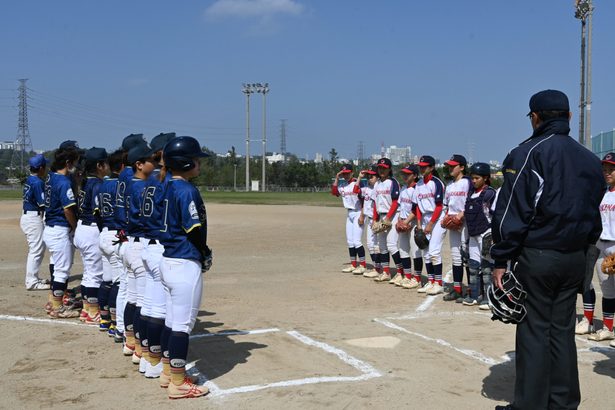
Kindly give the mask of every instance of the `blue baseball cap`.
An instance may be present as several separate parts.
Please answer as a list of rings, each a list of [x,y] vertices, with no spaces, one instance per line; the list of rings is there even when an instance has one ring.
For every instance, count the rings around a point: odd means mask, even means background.
[[[549,89],[549,90],[540,91],[532,96],[529,103],[530,111],[529,116],[532,112],[549,111],[570,111],[568,96],[564,93],[558,90],[553,90]]]
[[[132,148],[128,151],[127,159],[129,164],[134,164],[138,161],[142,161],[152,156],[155,153],[151,149],[148,144],[144,142],[137,145]]]
[[[168,142],[175,138],[176,138],[176,133],[172,132],[173,133],[162,133],[156,136],[152,139],[150,144],[151,148],[154,152],[157,152],[163,150],[163,149]]]
[[[47,161],[42,154],[37,154],[29,159],[29,166],[32,168],[39,168],[47,165]]]
[[[146,143],[145,139],[143,138],[143,134],[131,134],[129,135],[123,139],[122,144],[122,149],[125,151],[129,151],[133,148],[143,143]]]
[[[108,156],[107,151],[103,148],[102,148],[93,147],[85,151],[85,159],[88,161],[96,162],[103,161],[107,160]]]

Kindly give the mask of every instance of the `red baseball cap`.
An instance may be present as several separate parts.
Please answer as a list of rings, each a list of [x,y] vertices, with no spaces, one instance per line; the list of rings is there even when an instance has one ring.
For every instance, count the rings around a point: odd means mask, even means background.
[[[614,153],[610,152],[612,153],[607,153],[603,159],[602,160],[602,164],[606,163],[610,164],[615,165],[615,153]]]
[[[432,156],[426,155],[422,156],[421,156],[418,164],[417,165],[421,167],[434,166],[435,166],[435,160]]]
[[[449,160],[444,163],[445,165],[454,166],[460,165],[465,166],[467,166],[467,161],[465,157],[461,155],[457,154],[454,154]]]
[[[400,170],[403,173],[410,174],[419,175],[419,170],[417,166],[418,165],[411,164],[404,167]]]
[[[353,172],[353,168],[352,164],[346,164],[342,165],[340,172],[343,173],[349,173]]]
[[[380,167],[386,168],[388,169],[392,167],[392,163],[390,159],[386,158],[382,158],[378,161],[377,166]]]

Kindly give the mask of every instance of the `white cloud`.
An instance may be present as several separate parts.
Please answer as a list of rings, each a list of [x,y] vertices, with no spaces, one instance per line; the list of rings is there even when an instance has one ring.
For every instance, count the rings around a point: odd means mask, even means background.
[[[239,17],[243,18],[250,17],[254,17],[269,18],[275,15],[283,14],[290,15],[300,15],[304,10],[304,6],[295,0],[217,0],[205,10],[205,17]]]

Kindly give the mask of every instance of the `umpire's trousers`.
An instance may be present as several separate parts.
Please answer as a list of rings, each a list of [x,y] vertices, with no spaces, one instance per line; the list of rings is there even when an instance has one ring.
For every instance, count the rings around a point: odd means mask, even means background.
[[[530,248],[523,248],[515,268],[516,276],[527,292],[526,308],[528,317],[516,327],[516,378],[513,408],[522,410],[557,409],[576,409],[580,402],[580,395],[574,327],[577,294],[583,282],[585,266],[585,252],[581,250],[568,252]]]

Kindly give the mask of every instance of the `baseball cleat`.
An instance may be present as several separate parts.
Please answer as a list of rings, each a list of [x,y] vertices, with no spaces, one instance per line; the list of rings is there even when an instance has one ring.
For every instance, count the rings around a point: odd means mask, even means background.
[[[124,343],[124,334],[116,328],[113,335],[114,341],[116,343]]]
[[[582,319],[582,320],[576,324],[575,329],[575,334],[581,335],[586,334],[591,334],[592,332],[592,327],[588,320],[584,315]]]
[[[134,345],[133,347],[127,346],[124,342],[123,347],[123,355],[126,356],[133,356],[135,353]]]
[[[479,305],[479,309],[485,311],[490,311],[491,309],[489,305],[488,301],[484,300],[486,301],[482,301]]]
[[[433,287],[433,283],[431,282],[427,282],[424,286],[419,288],[417,291],[419,293],[426,293]]]
[[[403,279],[403,277],[400,273],[396,273],[396,275],[387,283],[391,284],[396,285]]]
[[[70,309],[64,306],[63,306],[58,309],[53,310],[49,313],[49,317],[53,319],[58,319],[75,318],[79,317],[79,311]]]
[[[592,334],[588,337],[589,340],[596,341],[600,341],[613,340],[615,339],[615,335],[613,331],[606,328],[603,328]]]
[[[463,299],[462,304],[465,306],[474,306],[478,304],[478,301],[470,296],[467,296],[467,297]]]
[[[382,272],[378,277],[374,279],[374,281],[382,283],[383,282],[387,282],[391,280],[390,274],[388,273]]]
[[[148,364],[147,360],[142,357],[141,357],[139,361],[139,373],[144,374],[146,373],[147,368],[147,364]],[[133,357],[134,359],[134,356]]]
[[[437,283],[433,283],[432,287],[426,291],[426,294],[432,296],[440,294],[444,292],[444,290],[443,286]]]
[[[88,313],[87,316],[84,322],[85,324],[92,325],[97,325],[97,327],[100,323],[100,314],[97,314],[93,317],[91,317]]]
[[[414,278],[410,278],[407,283],[402,283],[402,287],[405,289],[414,289],[420,287],[420,283]]]
[[[366,272],[366,268],[364,266],[360,265],[358,266],[351,272],[355,275],[361,275],[365,273]]]
[[[137,355],[136,351],[133,351],[133,353],[131,359],[132,363],[136,365],[140,365],[141,359],[141,357]]]
[[[342,270],[343,273],[350,273],[354,271],[357,268],[351,265],[349,265],[349,266],[343,269]]]
[[[161,372],[160,375],[159,384],[161,388],[168,388],[169,384],[171,383],[171,379],[170,375],[166,375],[165,373]],[[195,376],[186,376],[192,383],[196,383],[199,379]]]
[[[366,271],[363,275],[363,277],[370,278],[375,278],[379,276],[379,273],[375,270],[372,270],[374,269]]]
[[[104,332],[108,332],[112,326],[110,321],[102,319],[101,318],[99,325],[99,331]]]
[[[405,277],[395,286],[404,287],[404,284],[408,285],[411,280]]]
[[[88,314],[84,309],[82,309],[79,315],[79,320],[83,322],[85,322],[87,319],[89,315]]]
[[[186,377],[181,385],[178,386],[172,383],[168,384],[168,395],[170,399],[193,398],[200,397],[205,395],[209,393],[209,389],[205,386],[194,384],[190,378]]]
[[[457,292],[454,290],[449,293],[443,296],[443,300],[446,301],[455,301],[458,299],[462,298],[462,295]]]
[[[154,366],[148,362],[147,362],[146,366],[145,375],[146,378],[157,378],[161,376],[162,370],[162,362],[160,362],[155,366]]]
[[[25,288],[29,291],[40,290],[48,290],[52,287],[49,284],[42,281],[38,281],[29,286],[28,286]]]

